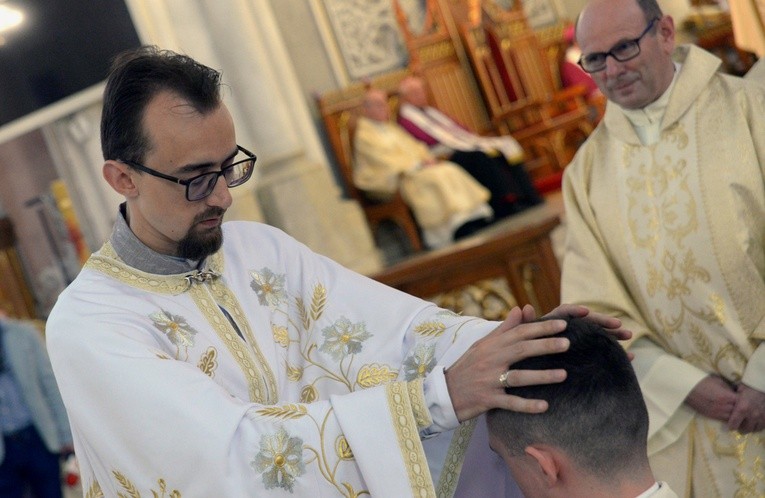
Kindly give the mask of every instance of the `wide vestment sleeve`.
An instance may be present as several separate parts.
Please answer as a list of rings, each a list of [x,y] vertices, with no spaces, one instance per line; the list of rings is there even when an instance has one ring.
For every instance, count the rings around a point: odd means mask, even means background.
[[[257,224],[236,222],[224,225],[224,249],[213,257],[208,267],[223,275],[211,282],[146,274],[130,269],[102,249],[60,298],[48,323],[48,349],[70,418],[86,491],[102,495],[203,497],[218,496],[437,496],[419,434],[452,430],[457,426],[442,371],[472,343],[495,327],[495,323],[459,316],[360,276],[311,251],[276,229]],[[442,489],[444,497],[453,492],[460,458],[443,475],[454,482]]]

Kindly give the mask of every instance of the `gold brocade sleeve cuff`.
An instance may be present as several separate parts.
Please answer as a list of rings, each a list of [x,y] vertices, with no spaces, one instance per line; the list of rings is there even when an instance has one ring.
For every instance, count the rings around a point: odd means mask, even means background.
[[[412,381],[407,382],[407,389],[413,413],[417,424],[418,430],[422,430],[432,425],[433,421],[425,400],[423,384],[423,378],[419,378]]]

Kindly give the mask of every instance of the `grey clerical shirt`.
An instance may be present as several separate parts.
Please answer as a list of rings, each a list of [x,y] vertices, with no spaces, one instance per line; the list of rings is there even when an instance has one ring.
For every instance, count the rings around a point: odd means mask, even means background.
[[[140,241],[129,227],[126,218],[126,207],[124,203],[120,205],[120,214],[117,218],[110,239],[111,244],[118,255],[125,263],[136,269],[147,273],[165,275],[187,273],[200,268],[202,262],[189,260],[170,255],[161,254],[153,250]]]
[[[126,206],[123,202],[120,206],[119,214],[110,237],[110,241],[118,256],[128,265],[143,272],[161,275],[181,274],[203,269],[205,260],[196,261],[159,253],[146,246],[131,230],[126,220]],[[219,306],[221,310],[229,320],[239,335],[244,339],[243,335],[237,323],[225,308]]]

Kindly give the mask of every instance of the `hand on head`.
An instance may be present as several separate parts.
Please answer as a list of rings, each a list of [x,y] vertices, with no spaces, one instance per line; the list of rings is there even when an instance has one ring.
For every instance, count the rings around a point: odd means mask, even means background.
[[[561,320],[552,320],[540,322],[524,323],[524,311],[517,307],[512,309],[505,321],[487,336],[473,344],[446,372],[447,384],[455,412],[460,421],[465,421],[493,408],[527,412],[541,412],[547,408],[547,403],[539,400],[529,400],[506,394],[504,390],[507,385],[523,385],[556,382],[565,380],[565,372],[561,370],[539,371],[532,372],[516,371],[506,379],[506,386],[500,380],[500,376],[507,371],[509,365],[527,357],[554,353],[566,350],[568,343],[567,339],[545,337],[561,332],[565,327],[565,322]]]

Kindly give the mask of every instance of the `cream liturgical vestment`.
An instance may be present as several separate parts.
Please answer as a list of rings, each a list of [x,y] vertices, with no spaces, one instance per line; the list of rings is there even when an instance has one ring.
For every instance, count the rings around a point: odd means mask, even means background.
[[[716,72],[721,61],[696,47],[679,47],[676,56],[681,68],[667,94],[643,110],[626,113],[610,101],[603,121],[579,151],[563,177],[568,239],[563,271],[562,298],[620,318],[635,334],[630,350],[635,353],[634,364],[650,414],[649,454],[656,477],[669,483],[679,496],[737,498],[765,496],[765,438],[762,432],[746,435],[728,431],[723,423],[703,417],[682,402],[691,390],[706,375],[715,375],[765,392],[765,197],[765,88]]]
[[[425,164],[430,160],[434,160],[426,145],[415,139],[395,123],[376,121],[361,117],[358,121],[354,138],[354,183],[361,189],[373,196],[390,197],[399,189],[404,200],[412,210],[419,226],[423,229],[424,236],[429,247],[442,246],[452,241],[452,235],[459,226],[472,219],[491,217],[492,212],[487,203],[491,193],[459,166],[447,161],[438,161],[432,164]]]
[[[472,425],[458,425],[447,391],[443,369],[457,359],[474,341],[496,327],[496,323],[458,315],[375,282],[318,255],[278,230],[258,223],[234,222],[223,224],[223,249],[206,260],[202,269],[180,274],[164,275],[142,272],[123,262],[110,242],[92,256],[75,281],[62,293],[48,323],[48,349],[70,418],[86,496],[260,497],[275,496],[320,497],[427,497],[452,495]],[[435,466],[441,469],[439,483],[433,485],[421,437],[455,429],[452,447]]]

